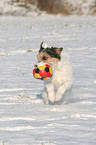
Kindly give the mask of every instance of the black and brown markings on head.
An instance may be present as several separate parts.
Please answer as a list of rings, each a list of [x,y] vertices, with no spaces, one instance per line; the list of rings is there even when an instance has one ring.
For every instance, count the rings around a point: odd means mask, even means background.
[[[46,48],[42,47],[43,43],[43,41],[40,46],[39,54],[37,56],[39,62],[42,62],[47,63],[53,65],[57,63],[59,63],[57,62],[61,60],[61,52],[63,49],[64,48],[51,47],[52,48],[48,47]]]

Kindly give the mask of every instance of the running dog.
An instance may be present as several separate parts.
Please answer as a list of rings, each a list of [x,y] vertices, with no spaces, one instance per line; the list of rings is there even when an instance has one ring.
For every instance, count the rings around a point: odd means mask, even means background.
[[[54,104],[58,104],[59,101],[62,100],[63,96],[67,90],[69,90],[71,87],[73,79],[72,76],[72,69],[71,65],[69,61],[69,58],[67,54],[63,53],[61,57],[61,53],[63,49],[64,48],[50,47],[43,47],[43,41],[40,46],[39,54],[37,55],[38,63],[36,66],[38,66],[39,63],[46,63],[51,65],[53,69],[53,75],[51,79],[46,81],[44,81],[44,90],[42,94],[42,95],[44,99],[46,104],[50,104],[50,102]]]

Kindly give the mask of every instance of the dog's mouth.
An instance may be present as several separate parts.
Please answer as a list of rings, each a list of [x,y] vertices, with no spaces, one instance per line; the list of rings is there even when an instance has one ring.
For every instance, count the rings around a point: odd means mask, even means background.
[[[37,63],[36,65],[35,63],[34,68],[38,67]]]
[[[35,63],[34,68],[36,68],[42,66],[43,66],[48,63],[40,62],[36,64]]]

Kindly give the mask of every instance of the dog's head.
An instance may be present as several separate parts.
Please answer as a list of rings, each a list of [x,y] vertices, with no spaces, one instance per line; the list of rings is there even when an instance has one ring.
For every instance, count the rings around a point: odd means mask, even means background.
[[[39,62],[42,62],[47,63],[53,65],[57,64],[59,60],[60,62],[61,59],[61,52],[63,49],[64,48],[50,47],[45,48],[41,45],[43,45],[43,41],[40,46],[39,54],[37,56]]]

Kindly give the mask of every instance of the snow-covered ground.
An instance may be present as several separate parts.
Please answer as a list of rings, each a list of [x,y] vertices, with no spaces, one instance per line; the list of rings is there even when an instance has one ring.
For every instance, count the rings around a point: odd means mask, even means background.
[[[20,17],[4,16],[0,17],[0,145],[65,145],[96,145],[96,17],[78,17],[74,16],[68,17],[45,15],[46,16],[28,17]],[[74,81],[72,91],[66,94],[65,101],[67,102],[60,105],[45,105],[40,94],[43,88],[43,81],[36,80],[32,75],[32,70],[34,65],[36,61],[36,56],[39,50],[39,46],[42,41],[46,43],[50,46],[58,46],[64,47],[64,52],[68,53],[73,67],[73,73]]]

